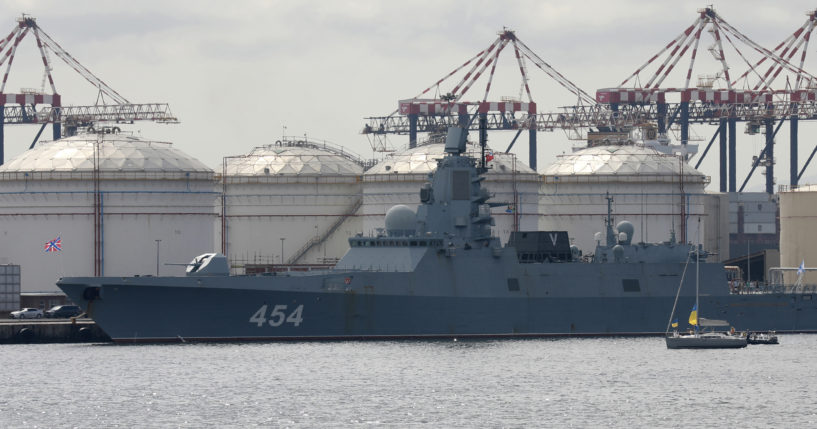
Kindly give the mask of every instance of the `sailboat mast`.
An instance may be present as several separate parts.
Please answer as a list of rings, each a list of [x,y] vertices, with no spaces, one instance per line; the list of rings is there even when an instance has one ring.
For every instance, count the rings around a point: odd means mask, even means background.
[[[696,258],[696,301],[695,308],[697,309],[697,313],[696,317],[701,314],[701,310],[699,306],[699,265],[700,243],[700,216],[698,219],[698,227],[697,229],[695,250]],[[700,326],[700,319],[698,316],[698,325],[695,326]]]

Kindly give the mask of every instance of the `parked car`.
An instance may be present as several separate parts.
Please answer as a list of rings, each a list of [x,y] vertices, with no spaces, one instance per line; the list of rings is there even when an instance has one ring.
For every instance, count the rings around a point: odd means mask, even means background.
[[[53,307],[45,312],[45,317],[52,318],[66,318],[75,317],[81,314],[81,310],[78,306],[74,305],[59,305]]]
[[[43,311],[37,308],[24,308],[17,311],[10,312],[10,318],[15,319],[26,319],[43,318]]]

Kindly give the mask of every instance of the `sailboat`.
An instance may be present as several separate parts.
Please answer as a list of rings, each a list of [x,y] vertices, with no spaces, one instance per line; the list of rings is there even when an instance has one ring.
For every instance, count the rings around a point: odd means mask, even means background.
[[[695,248],[696,282],[696,301],[689,317],[689,324],[693,326],[694,330],[688,333],[678,333],[677,328],[677,319],[673,319],[683,279],[683,274],[670,319],[672,322],[668,325],[665,337],[667,349],[695,349],[742,348],[747,346],[747,336],[743,333],[735,333],[734,327],[727,331],[721,331],[715,329],[730,326],[728,322],[721,320],[709,319],[698,317],[699,309],[699,266],[701,246],[700,241]],[[700,233],[700,219],[698,219],[698,236]],[[673,327],[673,332],[669,331],[670,325]]]

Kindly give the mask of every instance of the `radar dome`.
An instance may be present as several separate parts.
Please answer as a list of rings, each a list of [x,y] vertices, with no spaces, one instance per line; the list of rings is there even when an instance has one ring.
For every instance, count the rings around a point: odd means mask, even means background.
[[[624,253],[624,249],[622,245],[618,244],[613,247],[613,252],[614,258],[616,262],[622,262]]]
[[[627,245],[631,244],[634,232],[634,225],[630,222],[625,220],[618,223],[615,229],[620,233],[626,233],[626,238],[623,243]]]
[[[395,205],[387,211],[385,219],[385,226],[389,236],[402,236],[413,235],[415,230],[416,218],[416,214],[412,209],[405,205]]]

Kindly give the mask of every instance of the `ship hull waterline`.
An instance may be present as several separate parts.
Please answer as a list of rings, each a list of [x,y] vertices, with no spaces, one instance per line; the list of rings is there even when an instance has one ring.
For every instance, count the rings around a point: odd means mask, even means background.
[[[377,294],[371,289],[341,288],[332,292],[273,290],[254,288],[183,286],[132,284],[106,284],[105,278],[67,279],[61,281],[60,286],[72,300],[82,306],[115,342],[238,341],[464,338],[664,335],[667,323],[666,316],[672,308],[674,297],[668,294],[660,295],[576,297],[564,296],[500,296],[465,297],[452,295]],[[781,294],[702,296],[703,303],[742,330],[774,330],[778,332],[817,332],[817,308],[797,308],[797,296]],[[82,296],[89,285],[99,284],[99,296],[89,301]],[[679,301],[679,308],[691,308],[694,297],[684,296]]]

